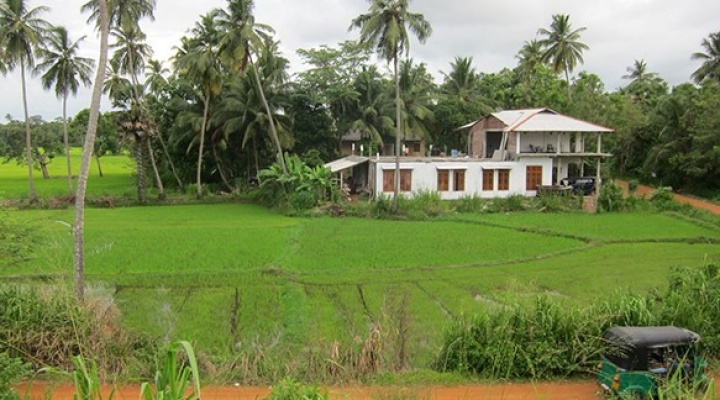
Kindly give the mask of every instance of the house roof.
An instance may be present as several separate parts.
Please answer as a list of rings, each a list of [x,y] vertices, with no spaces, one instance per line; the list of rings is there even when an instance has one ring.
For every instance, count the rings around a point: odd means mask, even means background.
[[[538,108],[534,109],[506,110],[490,114],[506,125],[503,131],[510,132],[612,132],[612,129],[568,116],[560,114],[547,108]]]
[[[368,161],[370,159],[366,157],[356,156],[349,156],[344,158],[343,158],[326,163],[324,167],[330,168],[333,173],[350,168]]]

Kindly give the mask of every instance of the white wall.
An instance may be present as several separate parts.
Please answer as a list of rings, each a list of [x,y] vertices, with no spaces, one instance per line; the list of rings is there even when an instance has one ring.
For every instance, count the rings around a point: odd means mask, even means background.
[[[536,190],[526,191],[526,166],[531,165],[538,165],[543,167],[542,185],[550,185],[552,177],[552,158],[535,158],[509,162],[489,161],[481,161],[473,159],[460,159],[456,161],[420,161],[416,160],[405,162],[401,160],[400,169],[412,169],[412,192],[437,191],[437,169],[450,170],[460,169],[465,170],[465,191],[446,191],[440,192],[443,199],[450,200],[473,196],[488,198],[505,197],[515,195],[536,196]],[[497,191],[497,170],[494,179],[495,183],[493,191],[482,191],[483,168],[488,169],[510,169],[510,191]],[[383,193],[383,170],[394,170],[395,166],[394,162],[390,160],[373,160],[369,166],[375,172],[374,193],[377,195],[381,194],[392,195],[392,191]],[[454,173],[450,172],[450,188],[454,188]],[[406,196],[411,196],[411,193],[402,192]]]

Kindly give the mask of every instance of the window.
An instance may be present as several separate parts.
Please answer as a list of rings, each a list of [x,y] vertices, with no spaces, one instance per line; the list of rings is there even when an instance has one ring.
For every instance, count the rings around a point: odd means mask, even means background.
[[[454,173],[454,191],[464,191],[465,189],[465,170],[455,170]]]
[[[505,169],[501,170],[498,170],[498,190],[501,191],[508,191],[509,189],[509,181],[510,171]]]
[[[408,169],[401,169],[400,172],[400,190],[406,192],[408,192],[412,190],[412,170]]]
[[[542,166],[526,166],[526,191],[532,191],[537,190],[537,186],[542,185]]]
[[[408,192],[412,190],[412,184],[411,186],[412,176],[412,170],[408,169],[400,169],[400,190]],[[394,192],[394,177],[395,169],[388,169],[383,171],[383,192]]]
[[[483,169],[483,175],[482,190],[485,191],[492,191],[494,188],[494,170],[490,169]]]
[[[437,190],[440,191],[448,191],[449,189],[449,171],[447,170],[438,170],[437,173]]]
[[[394,170],[383,170],[383,191],[386,192],[393,192],[394,190]]]

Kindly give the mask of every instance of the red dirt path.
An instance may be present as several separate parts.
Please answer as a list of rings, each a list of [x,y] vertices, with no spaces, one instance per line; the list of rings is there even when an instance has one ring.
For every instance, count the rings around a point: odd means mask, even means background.
[[[495,399],[514,400],[537,399],[560,400],[592,400],[601,399],[598,385],[593,381],[582,381],[562,383],[537,383],[481,385],[410,387],[375,387],[371,386],[359,387],[329,388],[330,399],[339,400],[381,399],[404,398],[422,400],[446,400]],[[249,400],[262,399],[270,395],[270,388],[256,387],[222,387],[210,386],[202,389],[201,394],[203,400]],[[31,387],[28,393],[31,399],[72,400],[75,391],[71,385],[58,385],[52,388],[35,382]],[[135,400],[139,398],[139,385],[129,385],[117,390],[114,398],[118,400]],[[102,388],[106,399],[111,387],[107,386]],[[25,387],[19,387],[18,392],[22,397],[26,392]]]
[[[673,194],[674,198],[677,202],[689,204],[696,208],[708,211],[716,215],[720,215],[720,205],[710,202],[691,197],[678,194]],[[651,196],[655,189],[648,186],[639,185],[637,188],[636,193],[640,196],[648,198]],[[628,181],[616,180],[614,182],[627,191],[628,191]]]

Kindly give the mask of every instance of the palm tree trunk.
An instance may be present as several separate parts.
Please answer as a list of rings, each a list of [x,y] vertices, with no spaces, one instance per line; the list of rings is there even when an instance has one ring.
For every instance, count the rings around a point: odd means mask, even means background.
[[[164,153],[167,159],[173,175],[177,182],[179,188],[182,190],[184,186],[178,174],[168,150],[164,140],[162,136],[162,133],[158,132],[157,135]]]
[[[75,216],[73,228],[74,248],[74,283],[75,295],[80,302],[84,301],[84,210],[86,189],[89,172],[91,157],[93,153],[99,115],[99,111],[105,72],[107,62],[108,44],[109,19],[106,0],[98,0],[100,15],[100,30],[101,42],[99,60],[93,90],[88,123],[80,170],[78,177],[75,205]]]
[[[272,139],[277,149],[277,159],[283,171],[284,176],[288,174],[282,149],[269,105],[266,99],[258,71],[251,56],[248,56],[248,60],[253,70],[258,92],[259,93],[269,121]]]
[[[224,173],[222,164],[218,156],[216,145],[215,135],[213,135],[211,139],[211,145],[213,156],[215,160],[217,169],[223,183],[232,193],[235,189],[229,182],[227,178]]]
[[[72,170],[70,154],[69,140],[68,136],[67,115],[67,92],[63,96],[63,138],[66,156],[67,163],[67,167],[69,195],[73,195],[74,190],[72,182]]]
[[[203,113],[203,117],[200,135],[200,142],[199,147],[197,167],[196,182],[196,198],[201,199],[203,195],[202,188],[201,176],[202,168],[202,162],[204,147],[204,141],[207,122],[209,109],[210,99],[210,88],[208,87],[205,94],[205,104]]]
[[[565,69],[565,75],[567,84],[567,88],[568,100],[571,101],[571,91],[569,77],[569,71],[567,67]]]
[[[24,111],[26,134],[26,156],[28,167],[29,191],[29,201],[33,203],[37,202],[37,196],[34,183],[33,174],[32,144],[31,139],[31,132],[28,109],[26,88],[25,67],[24,57],[20,56],[21,81],[22,87],[22,96]]]
[[[95,155],[96,163],[98,170],[99,176],[100,178],[104,177],[101,165],[100,158],[99,156]]]
[[[401,124],[400,95],[400,91],[398,71],[398,55],[396,51],[393,61],[394,70],[396,121],[395,159],[394,182],[394,196],[392,206],[392,212],[397,214],[398,208],[398,204],[400,189],[400,146]]]
[[[136,180],[138,199],[142,205],[147,202],[145,191],[145,163],[143,153],[142,141],[142,137],[135,135],[135,155],[137,167],[136,172],[137,175]]]
[[[158,200],[165,200],[166,196],[164,191],[164,187],[158,171],[157,165],[155,161],[154,152],[151,143],[151,139],[147,137],[146,141],[149,155],[151,163],[153,170],[154,176],[158,190]]]

